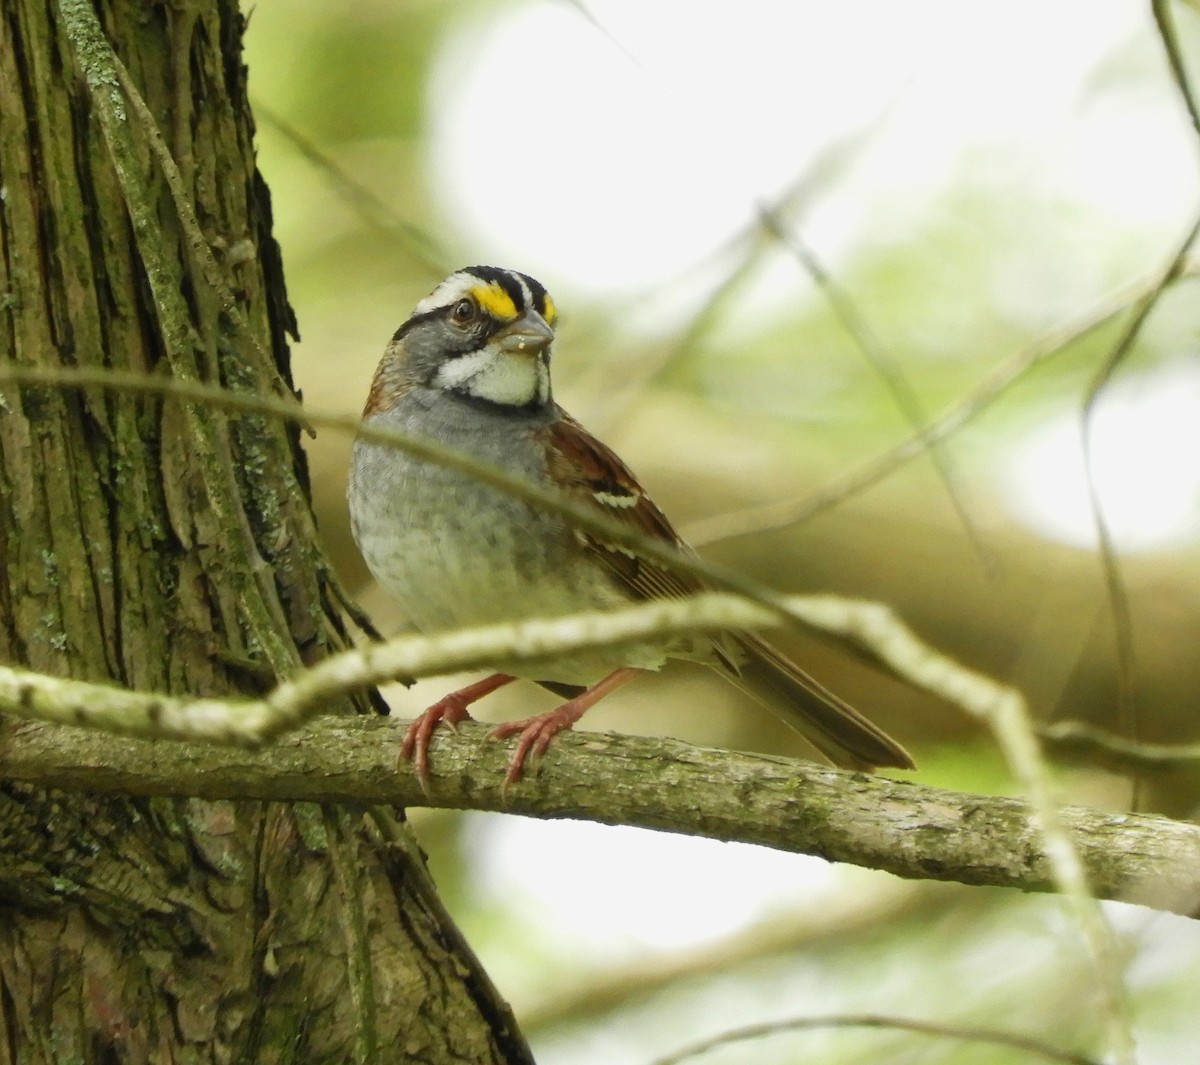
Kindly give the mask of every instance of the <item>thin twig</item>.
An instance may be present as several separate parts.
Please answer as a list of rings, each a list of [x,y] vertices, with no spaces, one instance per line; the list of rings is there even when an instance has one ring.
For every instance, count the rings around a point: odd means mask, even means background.
[[[283,681],[262,699],[187,698],[160,693],[131,691],[104,684],[54,677],[0,664],[0,709],[19,717],[82,726],[130,736],[205,740],[213,743],[257,746],[329,709],[341,696],[400,677],[420,677],[462,670],[548,661],[578,651],[694,633],[753,628],[777,622],[772,611],[736,597],[714,593],[690,599],[660,600],[616,611],[588,611],[560,617],[463,629],[432,636],[403,636],[382,644],[368,644],[333,655]]]
[[[1086,867],[1063,822],[1044,759],[1023,698],[1016,690],[965,668],[923,644],[883,606],[829,598],[825,610],[816,596],[804,605],[811,621],[827,632],[837,632],[856,640],[912,683],[936,693],[983,720],[996,738],[1008,765],[1031,804],[1042,827],[1047,854],[1059,888],[1067,899],[1095,965],[1109,1010],[1110,1040],[1118,1062],[1133,1062],[1132,1041],[1114,934],[1095,898]]]
[[[1090,382],[1082,407],[1081,420],[1086,485],[1097,537],[1100,562],[1113,621],[1118,675],[1118,715],[1124,728],[1135,742],[1141,737],[1136,711],[1136,657],[1132,613],[1114,535],[1105,514],[1095,470],[1093,440],[1096,411],[1101,395],[1131,351],[1148,319],[1168,287],[1181,277],[1191,247],[1200,231],[1200,217],[1197,218],[1155,283],[1135,304],[1129,321]]]
[[[1059,721],[1039,727],[1038,731],[1048,749],[1059,759],[1085,765],[1100,766],[1116,772],[1130,773],[1200,771],[1200,744],[1153,744],[1133,741],[1083,722],[1073,721]]]
[[[900,367],[875,335],[853,302],[834,280],[816,254],[799,235],[790,231],[778,214],[764,204],[758,210],[762,223],[781,245],[791,253],[824,296],[834,315],[868,364],[882,381],[902,415],[914,432],[920,433],[929,421],[922,403]],[[995,570],[995,555],[984,541],[966,506],[958,476],[950,457],[938,442],[928,441],[927,452],[973,549],[987,570]]]
[[[1190,119],[1193,129],[1200,139],[1200,110],[1189,80],[1183,56],[1170,7],[1170,0],[1151,0],[1151,7],[1158,35],[1164,48],[1173,80]]]
[[[663,378],[673,366],[690,354],[713,329],[749,282],[754,272],[778,243],[756,215],[752,221],[722,242],[705,257],[691,266],[668,285],[707,271],[730,256],[735,259],[733,266],[708,292],[691,318],[660,358],[640,358],[623,378],[618,396],[623,397],[642,392],[652,383]],[[824,189],[834,185],[883,122],[895,104],[893,100],[872,120],[825,147],[785,189],[766,208],[779,218],[802,215]],[[639,291],[631,302],[641,306],[652,305],[667,286],[661,286],[649,293]],[[618,398],[615,405],[623,406],[623,399]]]
[[[328,177],[356,213],[372,227],[383,234],[394,237],[412,259],[433,276],[442,277],[450,271],[448,253],[424,230],[405,219],[386,201],[365,185],[354,178],[283,117],[259,100],[254,100],[254,113],[276,129],[305,160]]]
[[[974,388],[963,394],[930,424],[858,468],[831,481],[817,493],[712,517],[688,524],[684,531],[691,543],[702,544],[773,530],[806,521],[879,483],[909,461],[925,453],[929,446],[952,435],[997,402],[1026,372],[1062,353],[1068,345],[1078,342],[1136,304],[1161,281],[1160,273],[1127,287],[1074,322],[1051,332],[1001,362]],[[1190,276],[1200,270],[1200,263],[1190,261],[1180,276]]]
[[[1104,1065],[1098,1059],[1052,1047],[1039,1040],[999,1030],[952,1025],[884,1015],[864,1014],[842,1014],[808,1018],[797,1018],[742,1027],[725,1032],[715,1037],[690,1044],[678,1051],[655,1060],[651,1065],[676,1065],[731,1043],[763,1038],[780,1033],[830,1028],[872,1028],[916,1033],[949,1039],[1017,1049],[1047,1061],[1071,1065]]]

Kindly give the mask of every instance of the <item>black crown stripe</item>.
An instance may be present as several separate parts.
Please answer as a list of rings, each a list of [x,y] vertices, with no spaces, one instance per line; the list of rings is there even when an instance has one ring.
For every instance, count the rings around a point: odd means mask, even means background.
[[[525,281],[531,293],[534,303],[534,309],[541,315],[545,315],[546,311],[546,299],[547,291],[541,283],[528,275],[522,274],[521,276]]]
[[[523,292],[516,275],[511,271],[489,266],[478,265],[466,268],[463,272],[473,275],[485,281],[498,284],[512,300],[515,307],[519,313],[525,310],[525,301]]]

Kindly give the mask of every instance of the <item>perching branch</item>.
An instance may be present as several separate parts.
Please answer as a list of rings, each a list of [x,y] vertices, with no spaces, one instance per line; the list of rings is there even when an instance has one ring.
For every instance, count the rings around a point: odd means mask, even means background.
[[[509,812],[543,818],[579,818],[753,843],[889,871],[899,876],[1042,891],[1056,890],[1042,832],[1027,804],[1018,799],[959,793],[829,768],[798,760],[699,748],[675,741],[572,731],[559,736],[534,773],[515,786],[503,787],[509,745],[486,740],[487,726],[471,724],[437,734],[431,750],[432,777],[427,792],[396,752],[406,723],[366,716],[320,719],[262,751],[128,739],[39,723],[19,723],[8,732],[2,753],[5,778],[59,789],[121,794],[399,805]],[[1081,856],[1096,895],[1193,916],[1200,912],[1200,827],[1167,819],[1069,806],[1060,809],[1061,820]]]
[[[831,597],[781,597],[769,607],[726,595],[710,594],[690,600],[659,601],[620,611],[599,611],[454,632],[430,638],[408,637],[339,654],[282,683],[261,700],[185,700],[147,693],[132,693],[0,668],[0,709],[22,716],[91,726],[125,734],[201,738],[220,743],[257,744],[321,712],[338,695],[399,676],[438,673],[480,665],[546,660],[573,651],[677,633],[753,627],[773,623],[779,607],[819,629],[853,639],[898,674],[982,719],[992,730],[1032,802],[1057,885],[1072,900],[1101,972],[1105,969],[1109,937],[1091,899],[1084,860],[1078,855],[1052,797],[1023,700],[1018,692],[969,669],[921,642],[884,605]]]

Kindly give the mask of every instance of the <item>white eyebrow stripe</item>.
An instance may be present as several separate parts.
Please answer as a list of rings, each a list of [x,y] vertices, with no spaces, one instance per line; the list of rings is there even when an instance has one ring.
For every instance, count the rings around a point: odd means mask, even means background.
[[[427,313],[442,307],[447,307],[466,295],[472,287],[481,283],[481,279],[465,271],[458,271],[445,279],[427,296],[415,306],[414,315]]]

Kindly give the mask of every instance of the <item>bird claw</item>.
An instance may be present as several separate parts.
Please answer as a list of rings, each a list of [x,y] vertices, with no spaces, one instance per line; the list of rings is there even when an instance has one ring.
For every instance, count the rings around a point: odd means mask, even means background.
[[[427,791],[430,778],[428,755],[434,732],[441,723],[453,730],[463,721],[472,720],[467,708],[469,703],[457,693],[451,693],[429,707],[409,725],[399,749],[399,759],[411,761],[414,772],[423,789]]]
[[[540,758],[548,748],[551,742],[560,732],[570,729],[580,715],[569,702],[552,711],[520,720],[500,724],[488,734],[488,740],[500,740],[516,735],[518,740],[508,765],[504,780],[504,787],[520,782],[528,757]]]
[[[455,731],[458,724],[472,719],[467,708],[481,698],[514,680],[512,676],[504,674],[494,674],[482,680],[461,689],[449,693],[430,706],[411,723],[400,746],[398,760],[411,760],[415,774],[424,792],[428,793],[430,777],[428,755],[434,732],[440,723]]]

